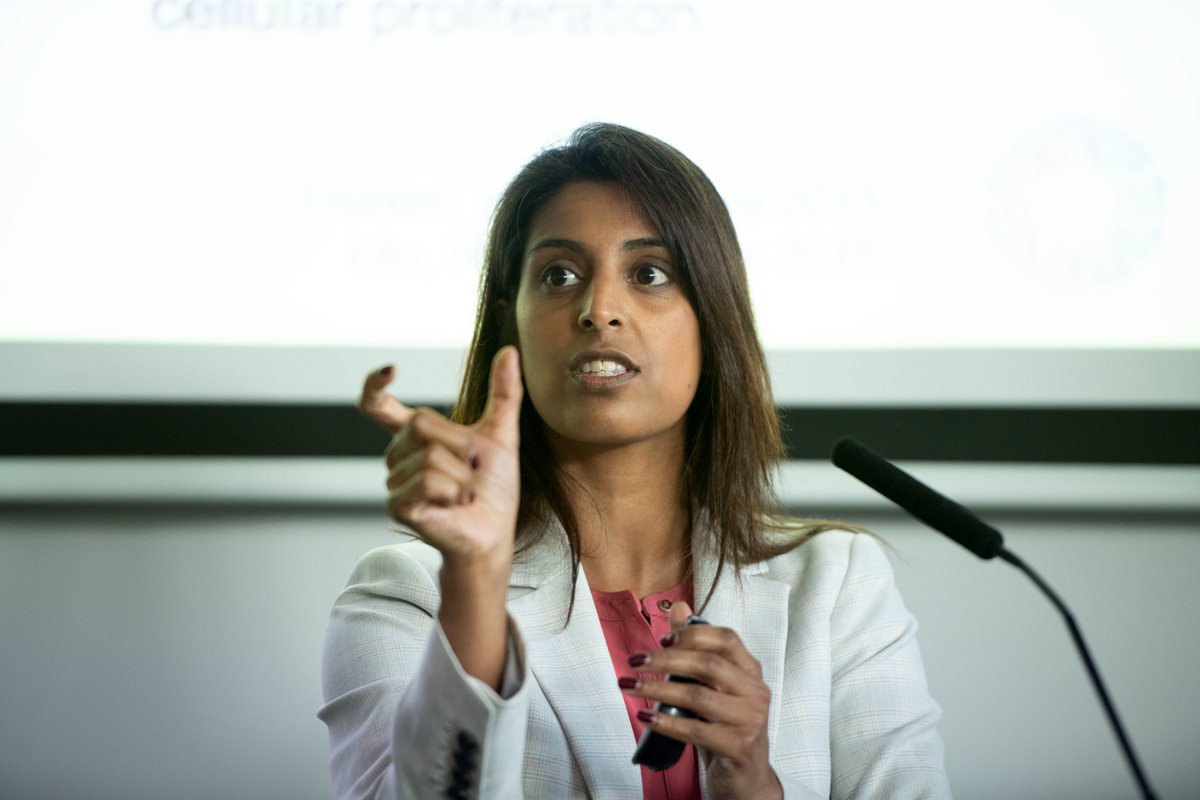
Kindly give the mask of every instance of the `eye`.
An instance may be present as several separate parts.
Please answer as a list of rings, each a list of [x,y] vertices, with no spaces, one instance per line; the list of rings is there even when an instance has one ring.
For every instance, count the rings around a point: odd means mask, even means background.
[[[644,264],[637,267],[634,277],[636,282],[640,285],[647,286],[659,286],[664,285],[670,282],[670,278],[665,269],[651,264]]]
[[[551,288],[565,288],[579,283],[580,277],[566,267],[557,265],[547,268],[542,274],[541,281],[542,285]]]

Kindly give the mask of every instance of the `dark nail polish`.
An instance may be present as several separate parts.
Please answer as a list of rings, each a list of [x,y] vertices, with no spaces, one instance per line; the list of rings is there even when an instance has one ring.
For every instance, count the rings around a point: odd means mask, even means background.
[[[636,653],[628,656],[628,662],[631,667],[638,667],[647,663],[651,657],[646,653]]]
[[[648,725],[654,723],[658,717],[651,711],[646,709],[640,709],[637,713],[638,720]]]
[[[668,648],[672,646],[677,642],[676,632],[670,632],[663,635],[660,639],[660,645],[664,648]]]
[[[379,374],[382,376],[390,376],[394,369],[394,365],[386,365],[379,370]]]
[[[621,689],[637,689],[640,685],[640,680],[634,677],[623,676],[618,679],[618,684]]]
[[[468,451],[468,462],[473,470],[478,470],[481,465],[481,460],[479,454],[473,450]]]

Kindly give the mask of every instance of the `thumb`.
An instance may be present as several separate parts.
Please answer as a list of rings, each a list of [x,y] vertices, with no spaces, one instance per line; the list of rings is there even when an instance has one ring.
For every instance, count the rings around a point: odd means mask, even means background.
[[[693,614],[693,610],[687,602],[682,601],[672,604],[669,614],[669,619],[672,630],[678,629],[684,627],[687,619]]]
[[[505,346],[498,351],[492,362],[488,402],[479,424],[497,433],[505,443],[514,446],[518,445],[520,412],[523,396],[523,391],[518,350],[512,346]]]

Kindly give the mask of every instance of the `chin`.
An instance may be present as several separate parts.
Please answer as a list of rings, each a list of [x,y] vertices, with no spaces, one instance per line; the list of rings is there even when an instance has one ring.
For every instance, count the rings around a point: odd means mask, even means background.
[[[614,447],[647,442],[656,440],[665,444],[669,440],[677,436],[681,443],[685,434],[681,425],[647,426],[644,419],[635,423],[627,420],[600,420],[592,419],[585,423],[581,421],[567,424],[544,422],[550,440],[566,445],[575,444],[597,447]]]
[[[606,426],[593,426],[581,427],[546,424],[547,435],[552,441],[565,444],[603,445],[607,446],[624,444],[631,440],[628,434],[618,430],[614,430]]]

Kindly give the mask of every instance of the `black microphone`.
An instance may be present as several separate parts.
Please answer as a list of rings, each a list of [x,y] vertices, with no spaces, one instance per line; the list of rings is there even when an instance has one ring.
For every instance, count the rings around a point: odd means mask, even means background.
[[[842,438],[834,447],[832,458],[833,463],[892,501],[929,526],[945,534],[983,559],[992,559],[1003,549],[1003,539],[1001,533],[985,523],[964,507],[935,491],[898,468],[853,438]]]
[[[1048,584],[1019,558],[1005,548],[999,531],[982,521],[968,509],[944,496],[917,480],[853,438],[847,437],[836,442],[832,456],[833,463],[934,529],[943,533],[985,560],[998,556],[1023,571],[1043,592],[1062,614],[1125,756],[1128,765],[1145,799],[1155,800],[1155,796],[1135,755],[1072,613]]]

